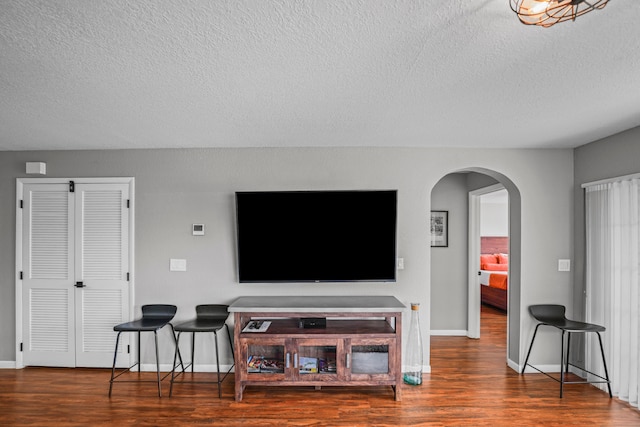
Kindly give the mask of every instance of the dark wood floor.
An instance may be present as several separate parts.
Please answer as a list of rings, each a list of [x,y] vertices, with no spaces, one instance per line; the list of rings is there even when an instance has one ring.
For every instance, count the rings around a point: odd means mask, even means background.
[[[0,370],[0,426],[94,426],[107,425],[174,426],[198,424],[232,426],[456,426],[640,426],[640,411],[588,385],[566,385],[565,398],[558,398],[558,384],[541,374],[518,375],[506,366],[505,315],[483,307],[481,340],[471,340],[464,337],[431,337],[432,373],[425,376],[422,386],[403,386],[402,402],[394,402],[391,388],[325,388],[247,387],[243,401],[237,404],[233,399],[233,378],[229,377],[225,382],[222,399],[218,399],[214,386],[201,384],[181,384],[174,389],[174,396],[158,398],[153,384],[116,384],[111,399],[107,397],[110,370],[33,368]],[[213,374],[196,374],[199,379],[212,378]],[[168,393],[168,383],[165,379],[164,386]]]

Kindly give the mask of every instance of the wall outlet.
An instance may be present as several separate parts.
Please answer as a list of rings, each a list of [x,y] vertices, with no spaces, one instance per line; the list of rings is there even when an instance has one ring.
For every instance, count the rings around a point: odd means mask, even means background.
[[[559,259],[558,262],[558,271],[565,272],[571,271],[570,270],[570,260],[568,259]]]

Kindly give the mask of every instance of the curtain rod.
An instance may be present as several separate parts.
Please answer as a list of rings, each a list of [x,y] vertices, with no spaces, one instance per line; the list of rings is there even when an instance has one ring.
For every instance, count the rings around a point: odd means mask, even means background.
[[[585,188],[597,185],[628,180],[636,179],[640,178],[640,173],[637,173],[633,174],[617,177],[600,180],[591,182],[585,183],[580,186],[583,188]]]

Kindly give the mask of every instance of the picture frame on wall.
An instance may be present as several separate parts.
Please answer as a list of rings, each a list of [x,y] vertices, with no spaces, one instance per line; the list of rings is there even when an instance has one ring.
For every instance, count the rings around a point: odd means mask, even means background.
[[[430,223],[431,239],[431,247],[448,247],[448,211],[431,211]]]

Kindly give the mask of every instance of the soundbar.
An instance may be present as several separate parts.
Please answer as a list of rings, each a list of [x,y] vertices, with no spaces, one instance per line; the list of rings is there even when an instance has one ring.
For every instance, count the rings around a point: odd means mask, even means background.
[[[326,328],[326,318],[301,318],[299,322],[299,327],[302,328]]]

